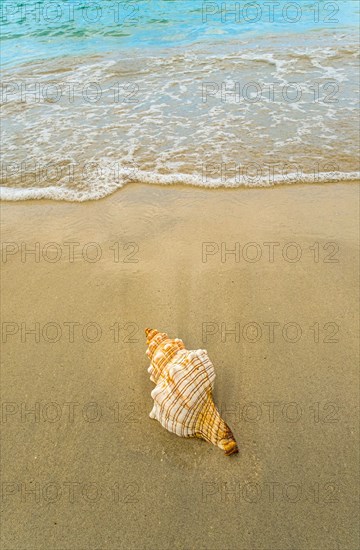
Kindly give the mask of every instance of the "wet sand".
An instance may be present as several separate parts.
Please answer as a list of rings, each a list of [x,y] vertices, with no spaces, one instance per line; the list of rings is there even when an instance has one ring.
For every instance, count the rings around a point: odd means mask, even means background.
[[[220,190],[130,185],[106,199],[82,204],[36,201],[2,204],[2,430],[2,548],[7,550],[34,549],[141,549],[354,550],[358,547],[358,433],[357,282],[359,273],[357,251],[358,185],[335,184],[254,189]],[[177,438],[148,417],[152,405],[144,329],[151,326],[183,339],[188,348],[206,348],[216,368],[215,400],[239,442],[240,454],[228,458],[217,448],[199,440]]]

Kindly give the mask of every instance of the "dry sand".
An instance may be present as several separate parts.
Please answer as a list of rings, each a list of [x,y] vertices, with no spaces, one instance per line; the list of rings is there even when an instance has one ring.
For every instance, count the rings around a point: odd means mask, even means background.
[[[2,258],[2,397],[3,401],[2,502],[2,546],[3,550],[168,549],[312,550],[357,549],[358,454],[357,279],[357,246],[358,186],[337,185],[283,187],[265,190],[220,190],[132,185],[103,200],[79,205],[44,201],[2,204],[2,239],[7,253]],[[228,458],[217,448],[199,440],[177,438],[149,418],[152,384],[148,377],[144,327],[166,330],[172,337],[181,337],[189,348],[206,348],[216,368],[215,399],[237,439],[241,453]],[[39,250],[40,256],[21,253],[21,243]],[[224,253],[240,242],[240,257]],[[78,243],[71,258],[69,242]],[[271,246],[274,242],[274,261],[269,261]],[[99,261],[89,261],[101,252]]]

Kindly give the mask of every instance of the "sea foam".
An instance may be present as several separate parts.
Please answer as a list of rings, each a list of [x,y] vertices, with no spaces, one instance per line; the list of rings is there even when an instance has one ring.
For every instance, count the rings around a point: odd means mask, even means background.
[[[201,177],[184,174],[174,174],[168,175],[142,172],[138,172],[136,179],[130,177],[107,186],[99,184],[99,186],[87,191],[55,186],[40,188],[20,188],[0,187],[0,199],[6,201],[16,201],[36,199],[43,199],[76,202],[82,202],[101,199],[113,193],[117,190],[132,182],[157,185],[173,185],[178,184],[211,188],[266,188],[278,185],[305,184],[320,184],[344,182],[354,182],[360,180],[360,172],[336,173],[331,172],[315,174],[303,174],[299,180],[299,173],[275,176],[271,179],[263,178],[257,181],[229,181],[225,182],[220,179],[205,180]]]

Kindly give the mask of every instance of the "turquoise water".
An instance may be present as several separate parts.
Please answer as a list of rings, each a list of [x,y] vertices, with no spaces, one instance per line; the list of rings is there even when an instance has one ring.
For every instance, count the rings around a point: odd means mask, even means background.
[[[357,110],[359,106],[359,3],[353,0],[289,1],[221,2],[192,0],[84,1],[80,0],[19,2],[1,0],[3,84],[1,90],[3,150],[1,168],[1,197],[8,200],[43,198],[77,201],[102,198],[132,181],[162,184],[180,183],[206,187],[263,186],[294,183],[308,184],[355,179],[359,176],[358,154],[359,142]]]
[[[281,1],[233,2],[205,2],[197,0],[142,0],[117,2],[112,0],[91,1],[75,0],[56,1],[32,0],[21,2],[1,0],[2,39],[4,43],[2,51],[2,63],[8,65],[55,57],[92,54],[122,50],[130,47],[152,50],[159,48],[182,48],[198,42],[209,43],[223,42],[230,39],[278,34],[304,33],[326,29],[339,31],[356,30],[359,20],[359,4],[356,0],[316,1],[299,0],[295,2]]]

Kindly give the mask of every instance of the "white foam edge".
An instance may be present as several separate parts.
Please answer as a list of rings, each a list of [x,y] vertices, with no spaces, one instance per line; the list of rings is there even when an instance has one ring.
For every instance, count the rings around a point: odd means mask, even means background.
[[[244,187],[253,188],[272,187],[276,185],[305,184],[318,184],[360,180],[360,171],[346,172],[323,172],[316,174],[303,174],[299,177],[298,173],[274,176],[273,178],[244,179],[228,181],[224,181],[220,178],[205,181],[201,176],[182,174],[159,174],[139,171],[132,177],[128,177],[119,182],[86,191],[53,186],[41,188],[22,188],[0,187],[0,199],[4,201],[16,201],[37,199],[60,200],[72,202],[82,202],[101,199],[113,193],[128,183],[134,182],[158,185],[171,185],[180,184],[208,188],[233,188]]]

